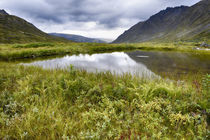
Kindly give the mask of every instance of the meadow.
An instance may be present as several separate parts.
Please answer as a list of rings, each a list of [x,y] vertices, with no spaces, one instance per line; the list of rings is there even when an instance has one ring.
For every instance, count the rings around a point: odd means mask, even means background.
[[[193,42],[180,42],[166,43],[168,42],[163,43],[149,42],[145,43],[133,44],[112,44],[90,43],[45,43],[40,42],[40,43],[17,44],[0,44],[0,60],[14,60],[26,58],[34,58],[47,56],[60,55],[70,54],[89,53],[96,53],[103,52],[118,51],[139,50],[143,50],[170,51],[178,51],[187,52],[198,53],[196,52],[207,54],[205,53],[210,54],[209,51],[199,50],[195,50],[195,48],[199,46],[199,43]]]
[[[127,139],[209,139],[209,122],[210,104],[209,100],[210,92],[210,74],[193,74],[187,75],[180,80],[170,80],[166,78],[158,79],[150,79],[133,76],[129,74],[115,75],[109,72],[103,73],[91,73],[81,70],[77,70],[72,66],[65,70],[48,70],[32,66],[28,67],[12,64],[2,60],[0,63],[0,139],[98,139],[118,139],[122,140]],[[41,43],[29,44],[12,44],[0,46],[0,59],[13,61],[17,59],[38,57],[62,54],[67,54],[88,53],[137,49],[171,51],[184,51],[194,53],[201,53],[210,54],[206,51],[200,51],[194,50],[195,44],[191,43],[169,43],[157,44],[153,43],[131,44],[98,44],[80,43],[63,44]]]

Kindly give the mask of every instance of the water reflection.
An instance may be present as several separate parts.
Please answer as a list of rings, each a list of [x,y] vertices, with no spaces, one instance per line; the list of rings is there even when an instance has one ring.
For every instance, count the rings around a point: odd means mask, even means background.
[[[141,76],[155,76],[155,74],[151,71],[143,64],[139,61],[138,63],[129,57],[127,53],[121,52],[116,52],[112,53],[94,54],[93,55],[83,54],[70,56],[66,56],[62,58],[58,58],[50,60],[38,61],[32,63],[26,64],[24,65],[29,65],[40,66],[46,69],[53,69],[60,68],[64,69],[72,65],[76,68],[79,69],[85,70],[89,72],[102,72],[109,71],[116,74],[129,73]]]
[[[159,75],[164,73],[167,74],[173,74],[171,73],[178,74],[197,73],[197,72],[206,73],[210,73],[210,57],[209,55],[188,53],[172,52],[147,52],[139,51],[135,51],[133,52],[128,52],[129,57],[138,63],[142,63],[146,65],[148,67],[147,68],[156,73]],[[144,59],[141,57],[138,56],[146,56],[149,58],[145,59]]]
[[[30,63],[26,63],[23,65],[31,65],[40,66],[46,69],[54,69],[59,68],[63,69],[67,68],[72,64],[75,68],[85,70],[89,72],[102,72],[109,71],[116,74],[129,73],[141,76],[154,76],[159,75],[164,76],[161,74],[168,75],[172,75],[172,73],[178,73],[185,74],[190,72],[193,73],[199,71],[205,73],[210,73],[210,56],[199,55],[187,53],[167,52],[153,52],[136,51],[132,52],[126,52],[128,53],[120,52],[108,53],[88,55],[89,54],[82,54],[78,55],[66,56],[62,58],[56,58],[48,60],[37,61]]]

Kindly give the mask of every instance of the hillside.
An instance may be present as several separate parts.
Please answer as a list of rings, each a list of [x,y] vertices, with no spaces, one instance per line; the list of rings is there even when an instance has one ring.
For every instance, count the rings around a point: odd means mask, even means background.
[[[97,43],[106,43],[106,42],[99,39],[91,38],[86,37],[78,35],[68,34],[54,33],[50,33],[50,35],[53,35],[58,37],[62,37],[69,40],[77,42],[82,42]]]
[[[114,43],[131,43],[148,41],[155,40],[189,40],[194,39],[198,40],[207,41],[209,40],[210,18],[209,12],[210,6],[210,1],[208,0],[203,0],[198,3],[190,7],[184,6],[177,7],[173,8],[168,8],[152,16],[147,20],[143,22],[140,22],[132,27],[128,30],[126,31],[115,40]]]
[[[18,43],[33,42],[52,41],[68,41],[65,39],[52,36],[51,36],[43,32],[37,28],[32,24],[23,19],[16,16],[10,15],[4,10],[0,10],[0,43]]]

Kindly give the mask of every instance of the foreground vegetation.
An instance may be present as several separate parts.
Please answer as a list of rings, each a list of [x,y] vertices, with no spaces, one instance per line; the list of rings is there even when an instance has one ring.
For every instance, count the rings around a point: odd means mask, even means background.
[[[210,91],[210,75],[200,75],[192,74],[187,77],[180,77],[176,80],[160,79],[148,79],[126,74],[120,76],[109,73],[91,73],[76,70],[72,67],[66,70],[46,70],[36,67],[26,67],[5,62],[0,62],[0,139],[208,139],[210,130],[209,127],[210,119],[209,121],[210,105],[209,101]],[[160,43],[149,42],[151,43],[129,44],[108,44],[86,43],[41,43],[19,44],[4,44],[0,45],[0,60],[13,60],[25,58],[33,58],[46,56],[70,54],[133,50],[148,50],[177,51],[190,52],[209,55],[209,51],[197,50],[193,49],[200,44],[192,42]]]
[[[161,79],[156,79],[150,80],[125,74],[121,76],[113,75],[109,73],[88,73],[84,71],[75,71],[72,67],[67,70],[44,70],[40,68],[11,65],[7,63],[0,63],[0,139],[165,139],[208,139],[209,133],[209,115],[210,111],[209,104],[209,86],[210,75],[206,75],[199,79],[197,77],[192,81],[185,79],[185,81],[172,81]]]
[[[46,56],[59,55],[69,54],[88,53],[92,53],[103,52],[112,51],[133,50],[149,50],[168,51],[172,51],[193,52],[206,53],[210,54],[210,52],[209,51],[197,50],[193,49],[201,44],[200,43],[192,42],[180,42],[168,43],[164,43],[148,42],[150,43],[129,44],[109,44],[87,43],[41,43],[19,44],[4,44],[0,45],[0,60],[13,60],[25,58],[33,58]]]

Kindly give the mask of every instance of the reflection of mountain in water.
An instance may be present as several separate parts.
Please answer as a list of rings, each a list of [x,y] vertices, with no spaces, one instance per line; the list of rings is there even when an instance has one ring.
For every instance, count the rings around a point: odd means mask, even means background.
[[[78,69],[83,69],[88,71],[89,72],[96,72],[96,71],[100,72],[109,71],[113,73],[119,74],[126,73],[136,74],[136,75],[149,77],[152,76],[152,77],[156,77],[156,75],[152,72],[143,64],[138,62],[138,63],[129,57],[126,53],[120,52],[116,52],[112,53],[94,54],[93,55],[83,54],[70,56],[66,56],[62,58],[57,58],[49,60],[40,61],[36,61],[32,63],[24,64],[27,65],[31,65],[40,66],[44,68],[50,69],[63,68],[65,69],[71,65]]]
[[[182,74],[190,72],[199,72],[210,73],[210,58],[209,56],[205,56],[193,54],[186,53],[168,52],[148,52],[136,51],[134,52],[128,52],[127,54],[134,60],[138,63],[142,63],[147,66],[147,68],[159,75],[172,73]],[[149,57],[144,57],[144,56],[148,56]]]
[[[137,51],[133,52],[129,52],[125,53],[121,52],[108,53],[88,55],[89,54],[83,54],[77,55],[67,56],[60,58],[56,58],[47,60],[37,61],[30,63],[24,65],[31,65],[40,66],[44,68],[50,69],[54,69],[58,68],[65,69],[72,65],[78,69],[83,69],[89,72],[96,72],[96,71],[100,72],[109,71],[113,73],[119,74],[126,73],[137,74],[140,76],[145,76],[147,77],[159,75],[162,76],[170,76],[174,74],[184,74],[190,72],[198,72],[198,71],[210,73],[210,60],[209,56],[197,55],[183,53],[171,52],[148,52]]]

